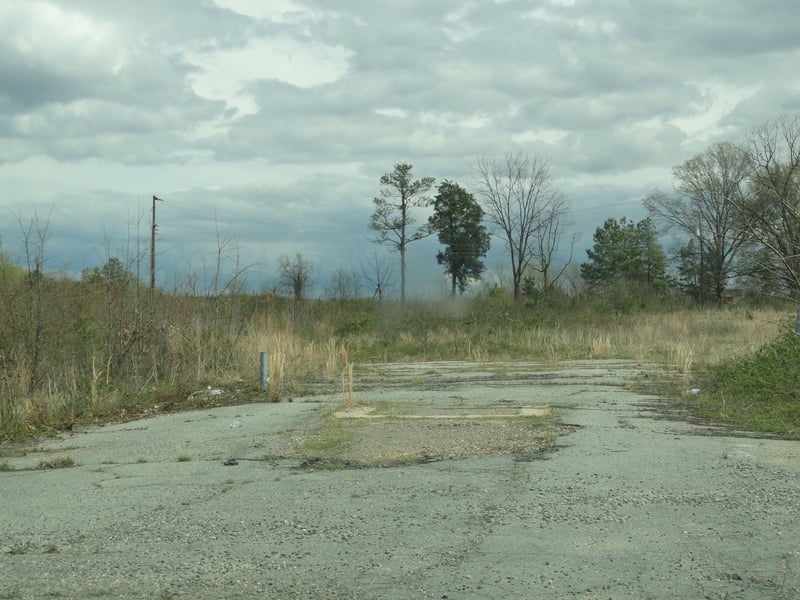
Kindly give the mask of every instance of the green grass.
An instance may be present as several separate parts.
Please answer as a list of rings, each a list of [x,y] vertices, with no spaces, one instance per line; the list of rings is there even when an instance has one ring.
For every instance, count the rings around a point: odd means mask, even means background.
[[[721,422],[734,428],[794,439],[800,438],[800,338],[787,327],[785,332],[755,351],[743,357],[725,362],[704,372],[700,378],[701,393],[689,402],[689,409],[702,418]]]
[[[362,423],[355,423],[360,419],[338,418],[330,416],[322,421],[315,431],[306,437],[298,449],[299,454],[303,456],[314,456],[322,454],[328,454],[358,439],[357,429]]]

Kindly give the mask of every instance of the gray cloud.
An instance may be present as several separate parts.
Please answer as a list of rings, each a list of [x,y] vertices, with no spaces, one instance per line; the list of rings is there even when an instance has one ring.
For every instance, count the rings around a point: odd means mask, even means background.
[[[412,162],[416,174],[470,183],[474,158],[519,151],[546,156],[559,186],[574,204],[572,219],[585,247],[606,216],[644,216],[638,199],[656,187],[670,187],[672,167],[721,139],[735,141],[768,118],[800,111],[800,95],[792,74],[800,56],[794,3],[786,0],[764,5],[753,0],[648,3],[605,0],[386,2],[356,0],[331,7],[329,2],[244,3],[239,0],[112,3],[101,0],[40,0],[0,4],[0,21],[6,34],[0,40],[0,209],[13,216],[0,224],[3,249],[19,255],[17,216],[50,210],[53,260],[73,273],[124,245],[155,192],[166,200],[159,208],[162,281],[212,263],[221,238],[261,286],[269,277],[278,255],[302,250],[325,273],[338,268],[349,269],[374,250],[367,224],[381,176],[397,162]],[[428,240],[411,250],[419,285],[437,285],[436,243]],[[490,263],[503,260],[502,246],[496,242]]]

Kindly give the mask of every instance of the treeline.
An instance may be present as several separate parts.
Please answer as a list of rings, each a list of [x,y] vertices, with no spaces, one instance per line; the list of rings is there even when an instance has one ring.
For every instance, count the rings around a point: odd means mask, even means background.
[[[605,295],[622,285],[632,285],[659,293],[681,294],[700,304],[720,304],[734,296],[767,297],[800,301],[800,117],[772,120],[750,132],[743,141],[717,143],[673,169],[674,189],[668,192],[657,190],[643,198],[650,217],[638,223],[611,219],[595,232],[593,248],[588,251],[588,262],[581,265],[581,275],[591,294]],[[680,242],[666,253],[659,241],[663,232],[670,232]]]
[[[720,142],[673,168],[674,190],[655,190],[642,200],[650,216],[637,224],[625,218],[607,220],[593,235],[594,244],[579,267],[580,279],[571,268],[575,239],[569,240],[569,251],[561,247],[571,204],[555,187],[546,159],[511,153],[500,160],[479,157],[472,166],[477,182],[470,191],[451,181],[441,182],[434,202],[425,195],[436,183],[433,177],[412,178],[412,166],[403,162],[380,179],[382,187],[369,226],[379,234],[375,241],[399,253],[401,266],[400,298],[405,299],[405,254],[408,244],[437,233],[443,249],[436,257],[452,281],[451,294],[480,279],[485,267],[482,260],[489,248],[489,231],[505,244],[510,268],[510,289],[516,300],[567,291],[598,297],[617,295],[620,288],[631,287],[657,295],[681,294],[701,304],[722,303],[726,297],[743,293],[800,300],[800,117],[784,117],[764,123],[738,142]],[[414,229],[410,209],[432,205],[434,210],[427,223]],[[665,250],[660,241],[668,231],[679,243]],[[557,265],[556,257],[569,254],[569,259]]]

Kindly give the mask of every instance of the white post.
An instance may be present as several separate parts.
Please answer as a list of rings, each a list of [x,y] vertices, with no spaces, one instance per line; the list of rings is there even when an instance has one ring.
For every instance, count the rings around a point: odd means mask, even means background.
[[[266,391],[268,386],[269,379],[268,370],[268,352],[260,352],[260,391]]]

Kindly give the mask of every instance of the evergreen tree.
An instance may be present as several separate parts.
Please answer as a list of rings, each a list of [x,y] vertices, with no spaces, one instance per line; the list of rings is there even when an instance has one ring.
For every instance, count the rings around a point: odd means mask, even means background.
[[[485,268],[481,259],[488,251],[490,244],[490,237],[482,222],[484,214],[483,210],[470,193],[466,191],[457,184],[449,181],[444,181],[439,187],[433,204],[434,212],[429,219],[428,224],[431,230],[437,232],[439,241],[445,248],[437,254],[437,263],[445,266],[445,273],[451,277],[451,295],[455,297],[456,289],[463,293],[471,279],[478,279]]]
[[[652,220],[648,218],[636,223],[623,217],[618,221],[613,218],[607,219],[602,228],[598,228],[593,236],[594,242],[593,248],[586,250],[590,261],[581,265],[581,274],[585,282],[595,290],[602,291],[619,282],[635,284],[650,290],[664,289],[667,281],[666,272],[666,256],[658,240],[657,233]]]
[[[370,219],[369,227],[379,234],[374,241],[397,250],[400,254],[401,272],[401,304],[405,301],[406,266],[405,255],[408,244],[428,236],[432,233],[425,226],[411,232],[414,220],[410,213],[412,208],[429,206],[429,200],[425,195],[434,184],[435,178],[425,177],[416,180],[412,178],[412,165],[405,163],[395,164],[394,172],[383,175],[380,180],[382,187],[380,196],[373,199],[375,210]]]

